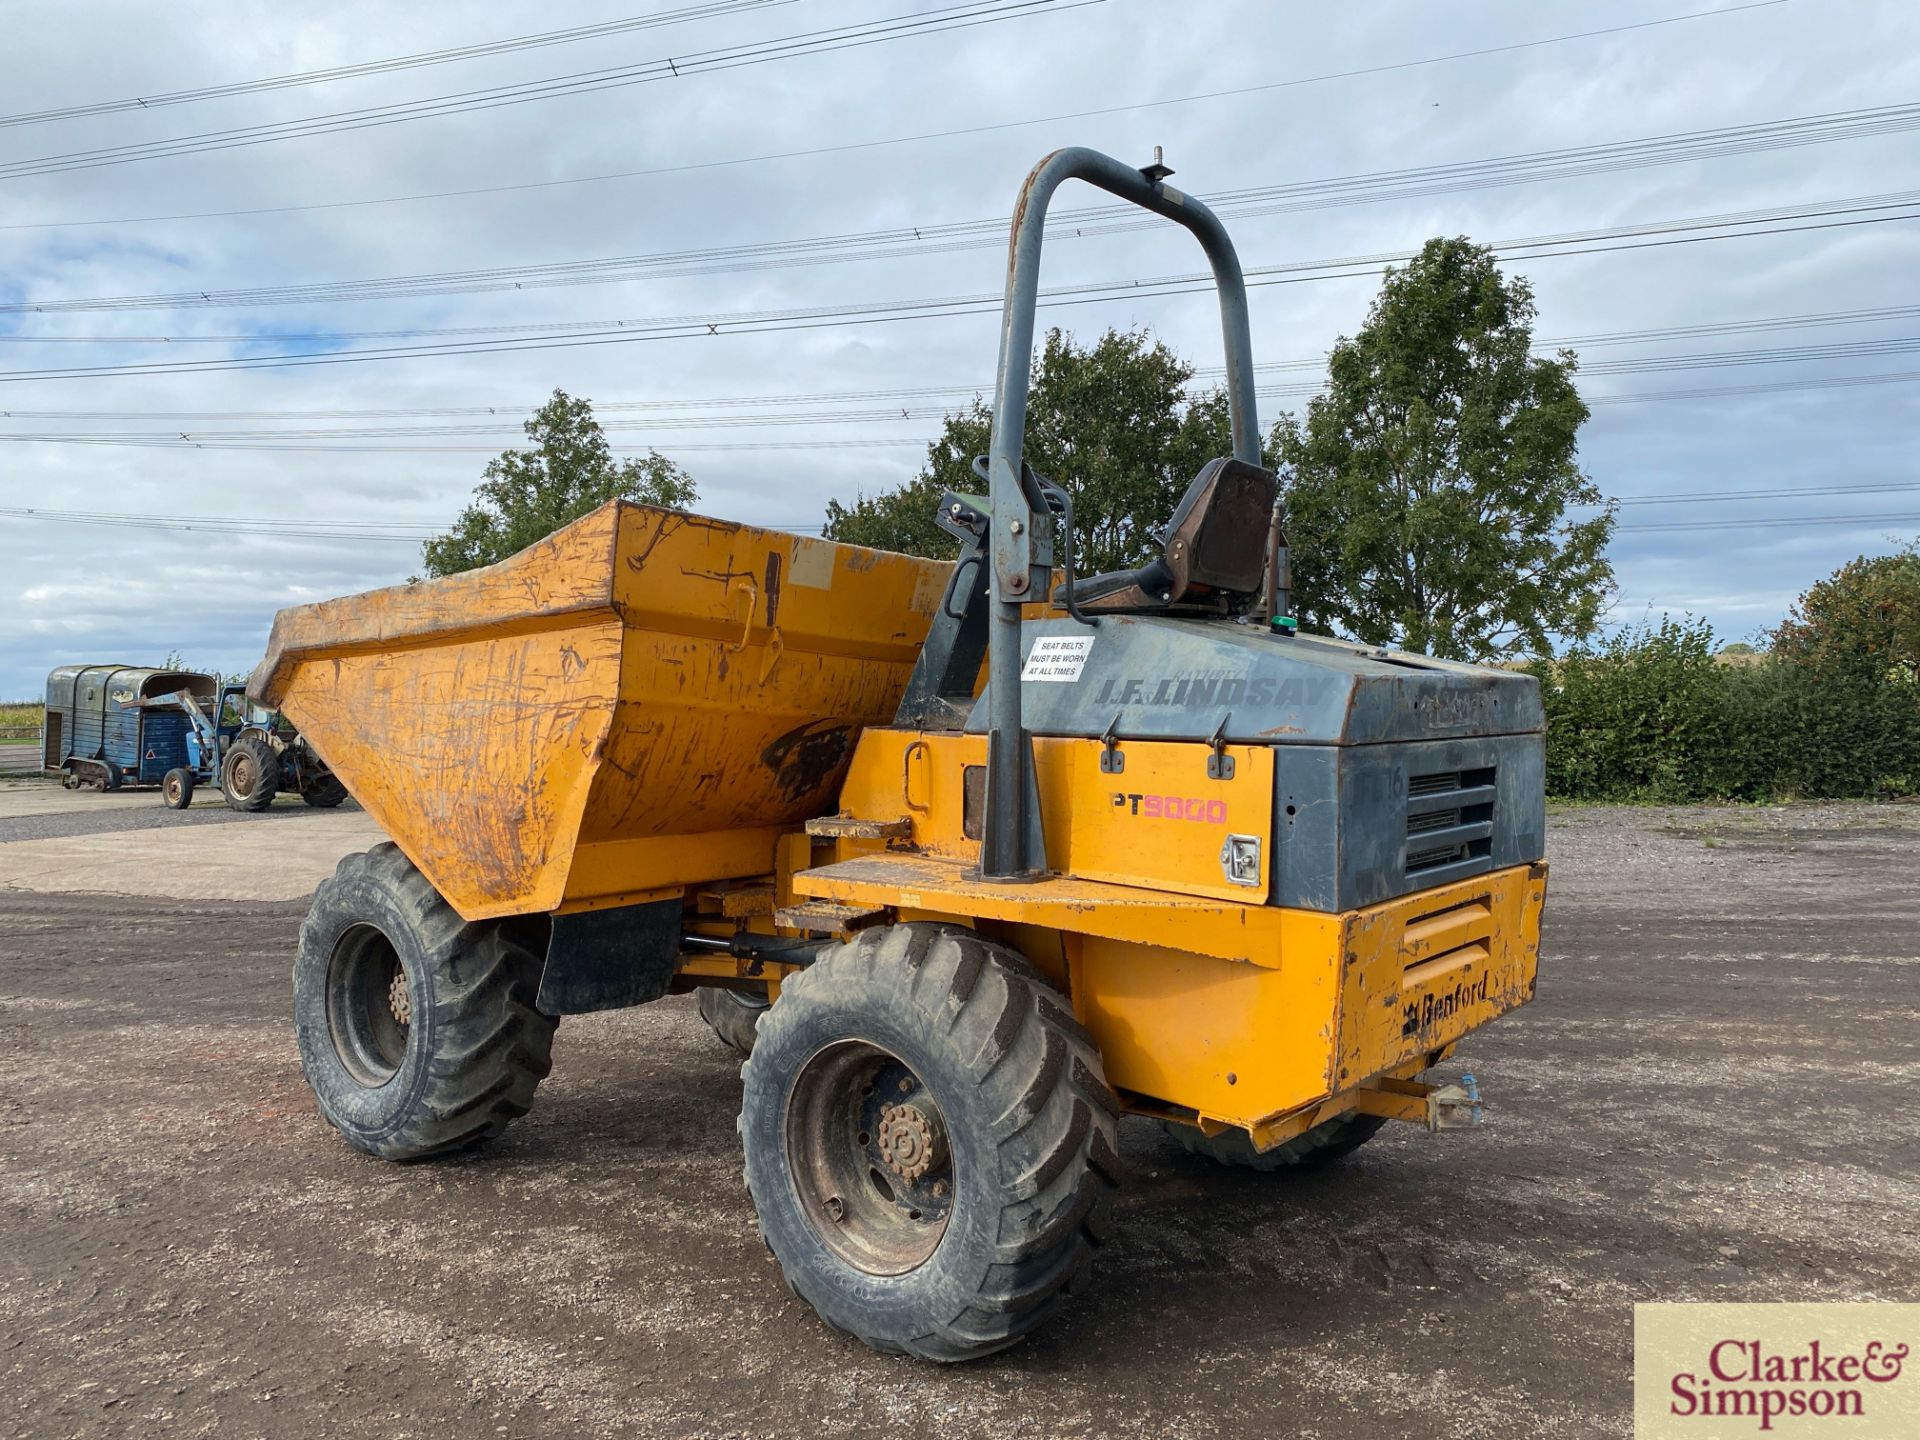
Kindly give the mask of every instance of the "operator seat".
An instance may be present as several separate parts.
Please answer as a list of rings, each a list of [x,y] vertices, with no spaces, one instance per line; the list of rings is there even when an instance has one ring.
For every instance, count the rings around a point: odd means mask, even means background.
[[[1179,612],[1221,614],[1244,609],[1263,590],[1270,519],[1276,493],[1275,476],[1268,470],[1230,457],[1208,461],[1188,488],[1164,532],[1161,554],[1138,568],[1075,579],[1070,590],[1077,608],[1088,613]],[[1052,596],[1056,604],[1065,604],[1067,585],[1061,585]]]

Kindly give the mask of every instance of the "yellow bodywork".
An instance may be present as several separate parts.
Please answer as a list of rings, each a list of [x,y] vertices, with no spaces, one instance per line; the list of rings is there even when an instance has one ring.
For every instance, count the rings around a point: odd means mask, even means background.
[[[778,837],[833,806],[838,782],[862,729],[891,719],[945,583],[949,565],[616,501],[504,562],[478,571],[281,611],[249,693],[285,711],[388,834],[466,919],[623,903],[713,879],[771,873]]]
[[[1340,915],[1264,905],[1265,888],[1224,884],[1218,851],[1227,833],[1271,834],[1272,750],[1227,746],[1236,761],[1232,779],[1208,780],[1204,744],[1126,742],[1122,774],[1099,771],[1100,741],[1036,739],[1036,776],[1046,818],[1066,817],[1046,834],[1050,878],[1024,886],[983,882],[970,872],[979,844],[966,836],[966,771],[985,762],[984,738],[875,730],[864,736],[842,793],[849,814],[912,821],[912,838],[891,843],[839,840],[839,859],[793,876],[798,893],[993,930],[1054,976],[1099,1044],[1108,1080],[1139,1108],[1248,1129],[1274,1143],[1312,1122],[1315,1107],[1355,1108],[1370,1081],[1418,1072],[1468,1031],[1532,998],[1546,866],[1516,866]],[[1164,799],[1152,818],[1111,797],[1157,793]]]
[[[1222,861],[1229,836],[1273,854],[1274,748],[1126,740],[1118,768],[1102,740],[1040,737],[1033,743],[1049,877],[1033,884],[991,884],[976,877],[987,745],[984,736],[888,728],[949,576],[949,565],[616,502],[495,567],[281,612],[249,692],[287,713],[379,824],[464,918],[572,911],[679,897],[690,928],[713,937],[775,929],[779,907],[829,900],[883,919],[938,920],[981,928],[1023,952],[1061,988],[1098,1043],[1108,1080],[1134,1109],[1249,1131],[1266,1146],[1346,1109],[1416,1117],[1421,1088],[1406,1083],[1470,1030],[1532,996],[1546,867],[1510,868],[1340,915],[1268,906],[1268,863],[1236,877]],[[683,958],[684,982],[779,985],[782,965],[711,952]],[[809,838],[803,822],[834,814],[882,824],[891,839]]]

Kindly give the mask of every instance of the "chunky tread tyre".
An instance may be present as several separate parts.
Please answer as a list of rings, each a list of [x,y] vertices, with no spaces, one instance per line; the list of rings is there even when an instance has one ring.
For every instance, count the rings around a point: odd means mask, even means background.
[[[441,1154],[493,1138],[529,1109],[538,1083],[549,1073],[556,1019],[535,1009],[541,962],[512,921],[465,923],[393,844],[387,843],[343,859],[317,892],[302,929],[294,974],[294,1014],[303,1068],[324,1115],[353,1147],[387,1160],[411,1160]],[[389,1028],[391,1074],[369,1071],[367,1051],[354,1044],[350,984],[357,953],[400,967],[410,1022]],[[390,953],[358,947],[390,945]]]
[[[957,926],[911,923],[865,931],[782,984],[780,1001],[761,1018],[755,1047],[742,1069],[744,1092],[740,1123],[748,1184],[764,1238],[789,1288],[832,1325],[878,1350],[948,1363],[1006,1349],[1046,1320],[1085,1284],[1093,1254],[1106,1237],[1117,1186],[1117,1101],[1105,1082],[1096,1046],[1059,997],[1018,954]],[[955,1174],[953,1207],[932,1253],[905,1273],[877,1274],[858,1267],[823,1242],[797,1193],[787,1113],[801,1070],[830,1047],[850,1040],[880,1047],[916,1073],[941,1110]]]
[[[255,735],[244,735],[233,743],[223,760],[220,778],[226,804],[234,810],[245,813],[257,813],[270,807],[277,793],[281,759],[265,739]],[[235,781],[241,776],[251,777],[252,783],[243,787]]]
[[[307,805],[317,808],[336,808],[348,798],[348,793],[343,783],[334,774],[328,773],[312,781],[300,793]]]
[[[1196,1127],[1178,1122],[1162,1122],[1162,1129],[1188,1151],[1228,1166],[1263,1172],[1312,1170],[1346,1156],[1371,1139],[1386,1122],[1382,1117],[1350,1113],[1325,1122],[1263,1153],[1255,1150],[1250,1135],[1238,1128],[1210,1137]]]
[[[759,1022],[770,1006],[765,996],[716,986],[704,986],[697,993],[697,1004],[700,1015],[723,1043],[743,1057],[752,1053]]]

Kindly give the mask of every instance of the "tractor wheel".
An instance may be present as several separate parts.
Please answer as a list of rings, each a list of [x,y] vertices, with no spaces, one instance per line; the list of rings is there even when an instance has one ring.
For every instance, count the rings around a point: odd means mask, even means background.
[[[196,785],[196,777],[192,770],[181,766],[168,770],[163,780],[162,789],[163,804],[168,808],[182,811],[190,806]]]
[[[310,806],[318,808],[336,808],[347,798],[348,793],[343,783],[335,776],[329,772],[313,780],[301,792],[303,800]]]
[[[912,923],[865,931],[783,983],[780,1001],[764,1014],[742,1073],[745,1175],[763,1236],[789,1288],[831,1324],[878,1350],[940,1361],[961,1361],[1007,1348],[1055,1313],[1084,1282],[1094,1252],[1105,1236],[1116,1187],[1118,1109],[1091,1038],[1021,956],[959,927]]]
[[[279,756],[264,738],[247,734],[236,740],[226,754],[220,775],[221,786],[227,805],[234,810],[247,813],[256,813],[269,807],[277,794],[281,762]]]
[[[1382,1117],[1350,1113],[1325,1122],[1265,1152],[1256,1151],[1248,1133],[1234,1128],[1211,1138],[1195,1126],[1174,1122],[1161,1122],[1164,1131],[1188,1151],[1228,1166],[1264,1172],[1311,1170],[1348,1155],[1372,1138],[1386,1122]]]
[[[345,858],[319,889],[303,926],[294,971],[294,1015],[302,1066],[324,1116],[352,1146],[387,1160],[410,1160],[452,1151],[496,1136],[529,1109],[538,1082],[548,1074],[556,1019],[534,1009],[541,966],[524,921],[464,922],[395,846],[387,843]]]
[[[750,1054],[754,1046],[757,1026],[771,1004],[765,995],[733,990],[716,986],[704,986],[697,992],[697,1003],[700,1015],[723,1043],[743,1056]]]

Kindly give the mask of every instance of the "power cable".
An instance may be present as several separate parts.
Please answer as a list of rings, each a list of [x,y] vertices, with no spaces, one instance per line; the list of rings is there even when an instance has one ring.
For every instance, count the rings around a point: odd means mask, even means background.
[[[229,218],[408,203],[596,183],[839,154],[1102,117],[1147,109],[1239,97],[1294,87],[1443,64],[1451,62],[1771,8],[1788,0],[1757,0],[1753,3],[1683,13],[1675,16],[1397,62],[1227,89],[1005,122],[749,156],[555,179],[326,202],[98,219],[0,224],[0,230],[111,226]]]
[[[609,37],[735,14],[740,12],[794,3],[798,0],[715,0],[709,3],[567,29],[254,80],[220,84],[0,116],[0,127],[13,127],[133,111],[149,111],[167,107],[427,67]]]
[[[1909,525],[1920,524],[1920,513],[1848,515],[1823,515],[1732,520],[1682,521],[1615,526],[1615,532],[1639,532],[1750,529],[1796,527],[1806,525],[1850,524],[1867,525],[1888,524]]]
[[[0,162],[0,181],[267,144],[287,139],[335,134],[647,83],[672,80],[806,56],[813,56],[1087,7],[1105,0],[977,0],[965,4],[673,57],[422,99],[157,140]]]
[[[918,405],[893,403],[881,408],[723,410],[713,407],[677,414],[662,405],[644,420],[622,419],[623,407],[615,403],[596,407],[605,416],[601,428],[612,433],[635,430],[711,430],[832,425],[859,425],[940,420],[953,413],[953,404]],[[394,439],[434,439],[511,434],[523,428],[510,417],[494,416],[481,420],[466,416],[449,423],[403,426],[360,425],[351,428],[208,430],[175,427],[163,432],[107,432],[83,438],[111,438],[193,446],[242,446],[266,441]],[[1764,364],[1795,364],[1920,351],[1920,335],[1887,342],[1861,342],[1856,346],[1782,347],[1772,349],[1635,357],[1592,369],[1593,374],[1642,374]],[[1325,387],[1319,380],[1258,388],[1259,399],[1277,399],[1318,393]],[[0,411],[0,419],[27,419],[62,412]],[[973,392],[952,388],[928,393],[952,396]]]
[[[562,287],[930,256],[1004,246],[1009,217],[960,222],[922,223],[878,230],[642,254],[343,280],[68,299],[27,298],[0,305],[0,313],[56,313],[302,304]],[[1201,197],[1227,219],[1241,219],[1340,205],[1369,203],[1595,173],[1596,155],[1609,159],[1608,170],[1776,148],[1920,128],[1920,103],[1630,141],[1404,170],[1246,188]],[[1130,206],[1097,206],[1054,213],[1050,233],[1057,240],[1153,228],[1165,223]],[[1697,143],[1702,135],[1721,137],[1709,148]]]
[[[199,421],[354,421],[481,418],[507,420],[531,415],[537,407],[525,403],[404,408],[293,410],[154,411],[47,409],[0,409],[0,420],[69,421],[162,421],[175,430]],[[1831,312],[1804,313],[1543,338],[1534,343],[1534,352],[1550,354],[1563,348],[1589,349],[1623,343],[1658,343],[1672,340],[1920,319],[1920,305],[1895,305]],[[991,393],[990,379],[970,384],[929,385],[847,391],[594,401],[596,413],[637,413],[736,409],[745,405],[790,406],[951,399]],[[1325,356],[1306,359],[1255,363],[1254,370],[1261,374],[1300,370],[1324,371]],[[1223,377],[1224,367],[1196,367],[1195,380]],[[1279,387],[1262,388],[1261,395],[1281,394]]]
[[[868,302],[782,311],[739,312],[615,322],[618,333],[604,333],[605,322],[539,338],[523,330],[515,338],[293,353],[285,355],[0,371],[0,382],[240,370],[604,345],[749,333],[783,332],[999,312],[1003,297],[988,293],[910,301]],[[1489,245],[1505,261],[1591,254],[1920,219],[1920,191],[1895,195],[1637,225]],[[1107,281],[1043,290],[1040,305],[1047,308],[1183,295],[1213,288],[1209,276],[1193,274],[1126,281]],[[1380,264],[1412,259],[1414,251],[1336,261],[1302,262],[1248,269],[1248,288],[1373,275]],[[1810,220],[1807,224],[1768,224],[1764,221]],[[244,336],[249,344],[270,337]]]
[[[309,522],[292,523],[232,517],[154,517],[128,514],[43,510],[26,507],[0,507],[0,515],[31,521],[150,530],[192,531],[253,536],[259,538],[306,539],[417,544],[439,532],[429,525],[409,525],[403,534],[398,521],[376,528],[377,522]],[[1884,513],[1845,515],[1828,513],[1814,515],[1659,522],[1616,525],[1613,533],[1642,533],[1765,529],[1812,525],[1920,525],[1920,513]],[[769,526],[788,531],[819,531],[825,527],[816,523]]]

